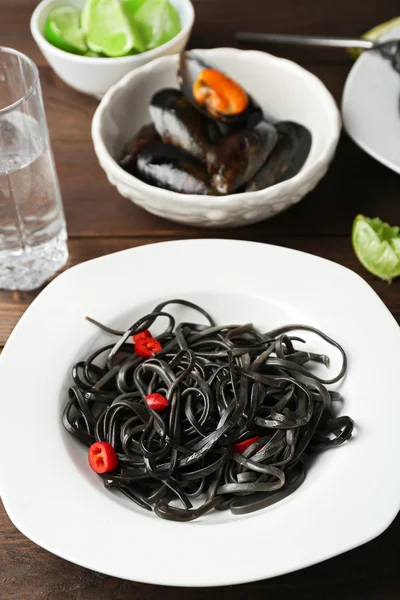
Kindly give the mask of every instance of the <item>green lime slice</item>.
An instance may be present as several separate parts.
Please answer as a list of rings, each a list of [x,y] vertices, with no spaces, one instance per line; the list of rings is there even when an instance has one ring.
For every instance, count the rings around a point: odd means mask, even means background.
[[[86,35],[87,45],[91,51],[104,54],[110,57],[118,57],[126,55],[137,46],[137,41],[128,19],[119,0],[86,0],[81,16],[82,27]]]
[[[378,218],[371,219],[362,215],[358,215],[354,221],[352,231],[352,240],[353,248],[357,257],[361,263],[369,272],[378,277],[389,282],[396,277],[400,276],[400,244],[399,227],[392,227],[387,223],[383,222]]]
[[[364,40],[376,41],[385,34],[400,26],[400,17],[396,17],[376,26],[361,36]],[[360,49],[349,49],[347,52],[350,57],[354,60],[358,58],[363,51]]]
[[[125,11],[128,15],[133,16],[146,0],[122,0],[122,3],[124,7]]]
[[[92,57],[105,57],[105,55],[98,52],[95,52],[91,50],[87,50],[89,51],[85,52],[85,56]]]
[[[178,34],[181,29],[180,17],[175,7],[170,4],[168,0],[146,0],[134,11],[134,19],[141,33],[147,49],[151,49],[159,46],[167,42]],[[136,5],[139,0],[126,0],[129,6],[132,2]]]
[[[61,5],[50,11],[46,20],[44,28],[44,35],[48,42],[60,49],[70,53],[81,54],[86,53],[88,49],[85,40],[83,31],[80,25],[80,11],[72,5]]]

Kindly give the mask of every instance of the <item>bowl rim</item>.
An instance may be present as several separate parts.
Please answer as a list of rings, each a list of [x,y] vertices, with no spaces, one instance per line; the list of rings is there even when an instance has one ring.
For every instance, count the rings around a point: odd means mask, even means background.
[[[30,21],[30,30],[38,46],[58,56],[75,63],[105,65],[134,63],[141,57],[151,60],[160,56],[160,52],[165,53],[177,42],[184,39],[190,32],[193,26],[195,18],[195,14],[194,7],[191,0],[181,0],[187,7],[189,15],[188,21],[172,39],[160,46],[135,55],[124,56],[120,57],[94,57],[75,54],[60,49],[48,42],[39,26],[39,19],[46,10],[49,14],[53,4],[58,0],[41,0],[32,13]]]
[[[341,116],[333,96],[319,78],[293,61],[275,56],[266,52],[225,47],[220,47],[211,49],[193,49],[193,52],[212,57],[217,52],[223,52],[233,58],[246,54],[251,61],[261,60],[280,64],[288,70],[300,72],[308,84],[320,98],[325,107],[330,125],[329,135],[325,136],[325,147],[313,163],[305,166],[298,174],[290,179],[261,190],[216,196],[193,194],[185,194],[153,186],[144,182],[123,170],[107,150],[102,134],[102,124],[108,106],[112,101],[115,95],[131,81],[143,75],[150,76],[154,68],[163,63],[167,63],[178,60],[178,54],[159,57],[127,74],[106,92],[94,114],[91,132],[95,151],[100,164],[106,173],[111,172],[117,180],[132,189],[164,201],[181,199],[187,205],[199,204],[200,198],[203,208],[211,208],[225,207],[228,203],[233,206],[243,204],[243,198],[260,203],[273,197],[278,193],[293,193],[301,184],[310,180],[320,172],[322,167],[330,162],[334,155],[341,131]]]

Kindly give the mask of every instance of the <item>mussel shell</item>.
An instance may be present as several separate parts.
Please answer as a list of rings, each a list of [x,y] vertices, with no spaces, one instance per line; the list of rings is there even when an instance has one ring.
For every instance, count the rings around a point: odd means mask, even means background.
[[[210,68],[215,69],[215,67],[207,63],[196,54],[191,51],[183,51],[179,57],[178,68],[177,72],[178,82],[182,91],[185,96],[196,108],[204,114],[223,123],[230,124],[241,123],[245,126],[252,114],[258,115],[261,110],[259,106],[246,90],[249,102],[245,110],[240,113],[233,115],[226,115],[219,113],[218,117],[209,113],[205,107],[197,102],[193,95],[193,86],[200,72]]]
[[[239,130],[243,129],[252,128],[256,126],[260,121],[265,120],[269,121],[269,119],[265,119],[263,112],[260,106],[253,104],[252,109],[247,111],[247,116],[243,119],[239,119],[238,121],[234,121],[230,123],[226,123],[221,121],[216,121],[219,132],[221,136],[224,136]],[[250,102],[254,102],[251,98]]]
[[[131,174],[135,174],[136,166],[136,159],[139,152],[148,145],[162,141],[153,124],[149,124],[143,126],[125,146],[123,150],[122,155],[119,161],[119,165],[125,170]]]
[[[221,139],[210,152],[207,158],[209,171],[213,186],[220,194],[227,194],[232,193],[250,180],[264,163],[276,144],[278,136],[276,129],[272,124],[262,121],[253,128],[234,132]]]
[[[205,161],[208,150],[218,135],[215,124],[194,108],[180,90],[169,88],[165,88],[154,94],[149,107],[151,117],[158,133],[164,142],[175,146],[184,150],[196,158]]]
[[[301,170],[309,154],[312,143],[312,136],[310,131],[305,127],[297,123],[288,121],[278,123],[276,127],[278,134],[278,141],[273,151],[266,161],[264,165],[246,186],[246,191],[255,191],[266,188],[293,177]]]
[[[204,165],[199,161],[179,148],[171,145],[161,143],[157,143],[146,147],[138,154],[136,164],[136,175],[145,182],[164,189],[186,194],[199,194],[204,195],[213,193],[211,188],[209,176]]]

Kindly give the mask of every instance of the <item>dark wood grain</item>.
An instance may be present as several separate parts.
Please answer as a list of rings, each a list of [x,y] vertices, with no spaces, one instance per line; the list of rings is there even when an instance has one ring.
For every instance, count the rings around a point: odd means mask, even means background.
[[[29,19],[36,2],[32,0],[0,0],[0,44],[16,48],[30,55],[39,66],[49,127],[68,221],[70,258],[67,267],[118,250],[169,239],[208,237],[225,237],[271,243],[309,252],[335,261],[355,271],[368,281],[400,322],[400,280],[389,286],[366,273],[355,258],[350,241],[351,224],[356,214],[377,215],[393,223],[400,223],[399,196],[399,177],[366,155],[343,134],[334,162],[327,175],[315,190],[297,206],[269,221],[238,230],[212,231],[181,226],[150,215],[120,196],[108,182],[97,161],[91,143],[90,124],[98,102],[72,90],[62,83],[46,63],[30,36]],[[400,545],[400,517],[379,538],[355,550],[310,568],[275,579],[232,588],[192,590],[144,585],[103,576],[69,563],[41,549],[18,532],[0,504],[0,600],[153,600],[170,599],[247,600],[264,597],[273,600],[398,600],[400,596],[400,572],[398,568]],[[292,0],[195,0],[196,24],[191,41],[191,47],[233,46],[236,30],[267,31],[355,36],[394,15],[394,0],[336,0],[304,1]],[[276,53],[295,60],[321,78],[339,103],[351,62],[342,51],[273,48]],[[0,347],[5,343],[15,324],[37,294],[0,291]],[[251,549],[246,550],[251,561]]]

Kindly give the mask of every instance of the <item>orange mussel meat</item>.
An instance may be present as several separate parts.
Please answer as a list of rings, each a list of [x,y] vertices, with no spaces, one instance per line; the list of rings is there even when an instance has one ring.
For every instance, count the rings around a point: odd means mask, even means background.
[[[193,95],[195,99],[199,104],[204,106],[211,115],[216,116],[221,114],[226,115],[237,115],[243,112],[248,107],[249,101],[248,95],[242,87],[236,82],[223,73],[213,68],[205,68],[199,74],[193,85]]]

